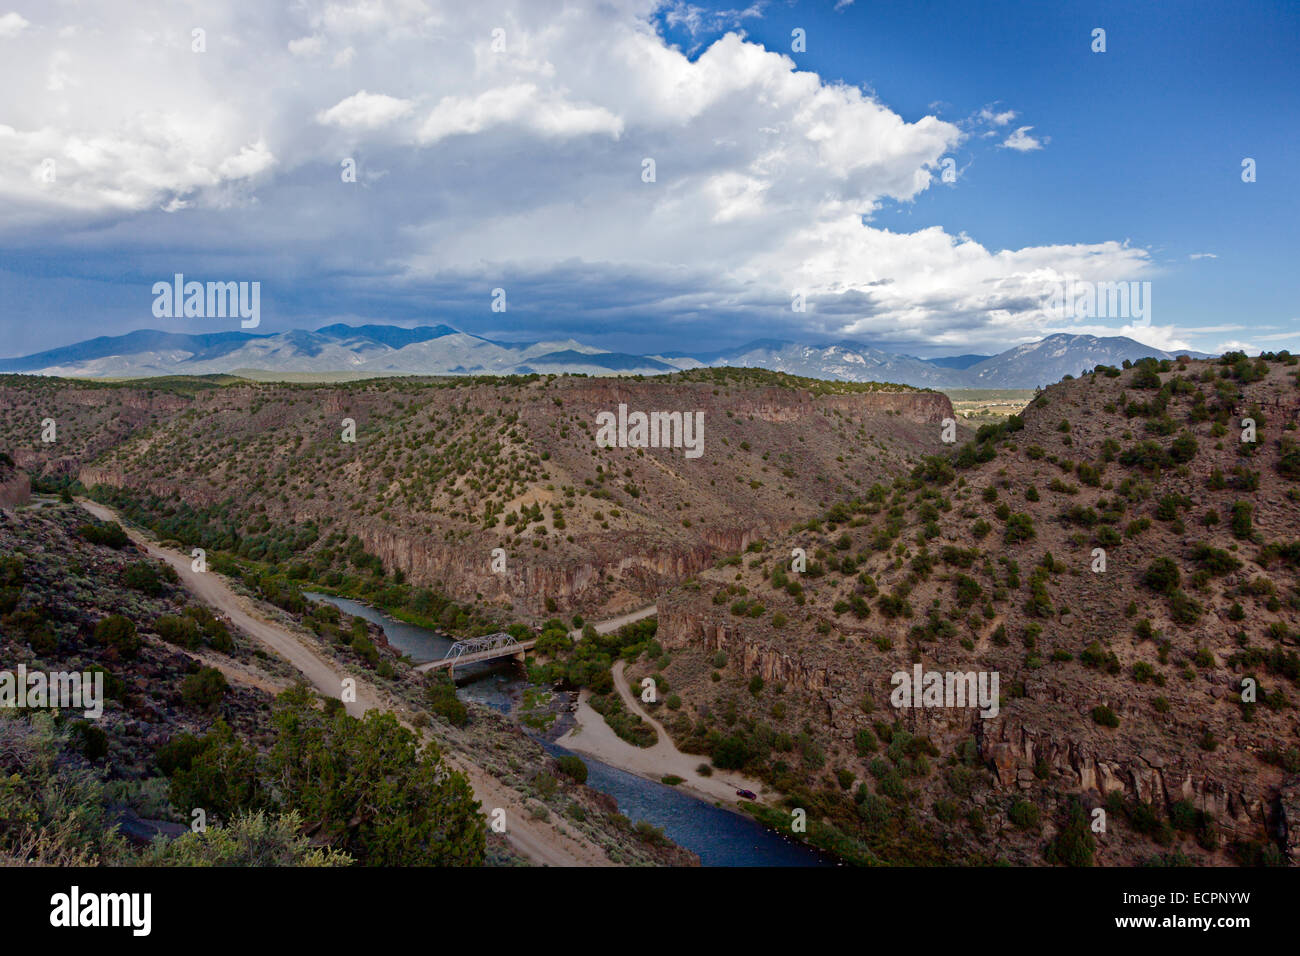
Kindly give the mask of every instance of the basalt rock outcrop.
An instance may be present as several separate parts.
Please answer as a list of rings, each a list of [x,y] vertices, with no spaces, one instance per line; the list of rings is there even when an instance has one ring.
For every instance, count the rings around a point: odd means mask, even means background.
[[[1291,775],[1279,789],[1279,806],[1283,842],[1289,861],[1294,865],[1300,865],[1300,776]]]
[[[829,702],[833,676],[833,665],[826,663],[810,663],[764,640],[755,639],[742,623],[734,623],[709,616],[696,616],[687,608],[661,601],[659,605],[657,639],[667,649],[694,648],[707,655],[721,651],[739,667],[745,676],[760,676],[767,682],[781,684],[803,693],[822,697]]]
[[[710,529],[701,533],[702,542],[665,543],[648,536],[635,540],[627,536],[600,535],[585,539],[580,553],[542,560],[520,547],[507,550],[504,571],[494,572],[492,550],[499,542],[492,540],[454,546],[394,532],[380,525],[370,524],[354,529],[367,551],[379,557],[385,567],[402,570],[407,579],[433,587],[459,600],[481,599],[495,603],[504,601],[540,614],[544,611],[544,600],[549,597],[562,608],[599,605],[620,591],[634,596],[627,607],[611,607],[615,612],[652,601],[657,594],[714,563],[719,557],[741,550],[762,536],[761,528]]]

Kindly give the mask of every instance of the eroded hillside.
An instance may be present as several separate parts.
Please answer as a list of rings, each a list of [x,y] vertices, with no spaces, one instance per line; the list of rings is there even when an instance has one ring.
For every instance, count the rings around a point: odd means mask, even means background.
[[[1294,357],[1143,363],[1130,370],[1106,368],[1047,389],[1020,417],[987,428],[955,455],[930,457],[907,478],[875,485],[795,531],[719,564],[660,601],[659,639],[670,656],[634,675],[658,674],[668,689],[663,718],[682,746],[764,777],[789,796],[786,809],[805,808],[823,840],[881,859],[1135,862],[1155,858],[1217,862],[1295,859],[1300,828],[1300,726],[1294,704],[1300,673],[1300,390]],[[968,707],[894,707],[895,673],[923,671],[998,674],[1001,706],[989,720]],[[794,570],[796,548],[806,551],[806,571]],[[788,811],[772,822],[789,827]]]

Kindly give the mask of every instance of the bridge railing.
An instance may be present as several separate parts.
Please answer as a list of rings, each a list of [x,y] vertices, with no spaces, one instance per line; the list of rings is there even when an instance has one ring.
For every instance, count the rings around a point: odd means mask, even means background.
[[[454,660],[467,655],[471,655],[513,646],[519,644],[514,636],[504,632],[455,642],[445,653],[443,660]]]

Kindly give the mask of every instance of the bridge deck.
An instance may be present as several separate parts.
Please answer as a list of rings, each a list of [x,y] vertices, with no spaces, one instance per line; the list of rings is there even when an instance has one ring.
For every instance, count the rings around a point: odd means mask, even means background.
[[[489,650],[471,654],[466,654],[456,658],[446,658],[419,664],[413,669],[419,672],[426,672],[436,669],[458,667],[463,665],[505,657],[515,656],[533,648],[537,640],[527,640]]]

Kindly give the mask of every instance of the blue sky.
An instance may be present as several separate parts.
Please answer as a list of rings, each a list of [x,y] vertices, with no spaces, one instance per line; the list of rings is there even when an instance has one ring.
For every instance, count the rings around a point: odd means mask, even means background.
[[[345,322],[443,323],[503,339],[567,339],[636,352],[708,350],[762,337],[818,342],[845,338],[919,355],[994,352],[1061,330],[1130,335],[1160,347],[1300,349],[1300,281],[1295,276],[1300,79],[1300,5],[1285,4],[850,3],[658,4],[645,0],[584,4],[485,2],[471,13],[430,2],[215,3],[194,14],[173,4],[133,3],[82,10],[0,1],[0,355],[20,354],[139,328],[227,332],[239,324],[218,318],[155,319],[150,286],[181,271],[190,279],[262,283],[262,333]],[[1053,315],[1041,302],[1063,281],[1151,283],[1149,317]],[[492,288],[507,290],[507,312],[490,310]],[[344,158],[357,161],[357,183],[340,181]],[[1243,158],[1257,161],[1256,182],[1241,182]],[[1106,30],[1106,52],[1091,51],[1096,27]],[[655,182],[642,181],[643,159],[656,160]],[[793,29],[805,31],[806,50],[791,50]],[[959,173],[951,184],[940,177],[948,159]]]

